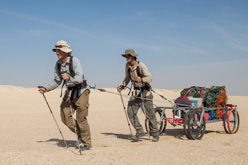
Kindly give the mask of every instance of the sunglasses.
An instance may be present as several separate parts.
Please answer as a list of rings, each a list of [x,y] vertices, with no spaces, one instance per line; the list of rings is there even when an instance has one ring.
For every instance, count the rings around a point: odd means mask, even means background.
[[[55,48],[62,48],[64,46],[60,45],[55,45]]]
[[[132,56],[130,55],[126,55],[125,58],[128,59]]]

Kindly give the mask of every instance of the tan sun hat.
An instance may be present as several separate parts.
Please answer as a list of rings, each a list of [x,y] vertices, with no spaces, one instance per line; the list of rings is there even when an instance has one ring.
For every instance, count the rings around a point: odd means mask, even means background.
[[[61,40],[60,42],[59,40],[55,46],[56,47],[52,49],[54,52],[58,49],[66,53],[68,53],[72,52],[72,50],[69,45],[68,45],[66,41]]]
[[[139,55],[134,53],[136,52],[132,49],[126,49],[125,52],[125,54],[120,54],[124,57],[128,55],[130,55],[134,57],[138,56]]]

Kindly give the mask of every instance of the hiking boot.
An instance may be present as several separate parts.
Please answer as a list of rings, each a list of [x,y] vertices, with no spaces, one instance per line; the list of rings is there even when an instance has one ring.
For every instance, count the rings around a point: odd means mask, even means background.
[[[130,138],[133,140],[137,140],[138,141],[141,137],[145,136],[145,133],[143,132],[139,133],[135,133],[137,134],[133,136]]]
[[[152,142],[158,142],[159,140],[159,136],[153,136]]]
[[[77,148],[81,146],[83,146],[83,144],[80,136],[78,136],[78,142],[77,140],[75,144],[76,148]]]
[[[83,151],[88,151],[92,148],[88,145],[82,145],[84,146],[80,146],[80,149]]]

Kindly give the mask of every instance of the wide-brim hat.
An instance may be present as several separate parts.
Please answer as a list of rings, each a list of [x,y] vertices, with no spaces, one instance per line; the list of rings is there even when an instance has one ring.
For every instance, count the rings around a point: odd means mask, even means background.
[[[60,42],[59,40],[55,46],[56,47],[52,49],[54,52],[58,49],[66,53],[68,53],[72,52],[72,50],[69,45],[68,45],[66,41],[61,40]]]
[[[124,57],[128,55],[130,55],[134,57],[138,56],[138,53],[137,55],[133,49],[126,49],[125,52],[125,54],[120,54]]]

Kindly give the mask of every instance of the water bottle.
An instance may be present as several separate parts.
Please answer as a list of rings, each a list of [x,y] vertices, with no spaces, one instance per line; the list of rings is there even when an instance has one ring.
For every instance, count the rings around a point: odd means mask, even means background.
[[[193,99],[191,102],[191,107],[195,107],[195,101]]]

